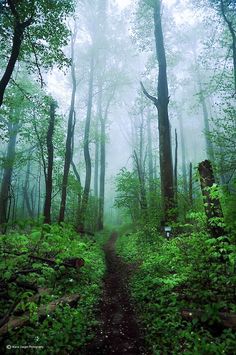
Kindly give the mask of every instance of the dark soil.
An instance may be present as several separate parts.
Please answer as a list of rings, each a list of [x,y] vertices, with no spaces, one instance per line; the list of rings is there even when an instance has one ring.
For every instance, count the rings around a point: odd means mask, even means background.
[[[125,263],[115,254],[115,243],[117,239],[117,233],[113,233],[104,247],[107,267],[107,272],[104,281],[104,289],[99,312],[100,324],[98,327],[96,336],[92,343],[88,345],[86,349],[84,349],[83,354],[90,355],[108,355],[112,354],[121,355],[125,354],[130,355],[134,355],[149,354],[145,350],[143,338],[135,315],[133,306],[130,299],[128,288],[128,282],[129,276],[134,266]]]

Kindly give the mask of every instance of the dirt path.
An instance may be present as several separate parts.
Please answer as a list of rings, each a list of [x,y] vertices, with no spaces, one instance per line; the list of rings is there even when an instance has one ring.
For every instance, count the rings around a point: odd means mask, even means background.
[[[125,354],[132,355],[148,354],[144,349],[144,342],[141,336],[139,328],[129,296],[127,287],[128,275],[130,272],[131,267],[123,262],[115,253],[115,244],[117,237],[117,233],[113,233],[104,248],[107,266],[107,272],[104,281],[104,289],[100,309],[100,314],[101,324],[94,340],[87,348],[84,353],[87,355],[108,355],[112,354],[121,355]]]

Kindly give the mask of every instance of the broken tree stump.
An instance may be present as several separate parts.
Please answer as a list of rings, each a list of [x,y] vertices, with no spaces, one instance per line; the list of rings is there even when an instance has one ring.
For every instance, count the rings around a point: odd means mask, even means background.
[[[207,219],[207,226],[209,231],[212,236],[217,238],[221,236],[226,235],[226,232],[223,226],[222,227],[223,214],[219,197],[212,197],[210,189],[215,183],[215,179],[212,166],[210,160],[205,160],[199,164],[198,169],[200,177],[201,190],[203,195],[205,212]]]

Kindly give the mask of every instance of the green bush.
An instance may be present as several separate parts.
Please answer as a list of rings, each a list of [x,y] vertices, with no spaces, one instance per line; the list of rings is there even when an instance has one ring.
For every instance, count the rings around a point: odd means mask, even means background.
[[[184,235],[167,241],[161,236],[156,236],[156,240],[149,238],[142,231],[129,235],[123,235],[117,242],[117,252],[129,262],[139,262],[140,266],[132,278],[131,289],[137,307],[137,311],[143,323],[148,343],[154,354],[235,354],[236,344],[236,335],[230,330],[222,330],[217,323],[218,311],[235,312],[235,286],[236,282],[235,269],[235,263],[236,255],[234,246],[228,243],[228,239],[224,237],[216,239],[210,237],[205,233],[193,233],[188,236]],[[184,321],[181,316],[181,309],[203,309],[205,319],[195,319],[191,322]]]
[[[8,299],[7,303],[1,297],[0,308],[1,318],[16,300],[19,300],[18,311],[24,312],[29,311],[31,324],[20,329],[14,330],[2,339],[1,347],[5,350],[7,344],[22,346],[29,344],[35,346],[43,346],[39,354],[58,353],[66,352],[78,349],[92,337],[91,330],[96,322],[94,308],[100,298],[102,281],[105,270],[104,254],[101,247],[108,235],[107,233],[99,234],[94,237],[80,236],[76,234],[71,226],[67,225],[60,226],[53,225],[51,226],[43,226],[43,230],[37,227],[28,234],[11,233],[0,238],[0,244],[2,256],[0,265],[1,281],[7,288]],[[47,304],[65,295],[80,294],[77,308],[71,308],[67,305],[58,306],[55,312],[49,315],[43,320],[38,320],[37,312],[39,305],[30,300],[34,291],[21,289],[14,279],[15,273],[31,268],[36,270],[19,276],[16,280],[27,282],[49,290],[49,292],[41,296],[40,304]],[[59,264],[66,258],[83,258],[85,262],[84,266],[79,269],[65,267]],[[40,260],[33,260],[29,257],[30,253],[43,258],[54,258],[58,265],[53,268]]]

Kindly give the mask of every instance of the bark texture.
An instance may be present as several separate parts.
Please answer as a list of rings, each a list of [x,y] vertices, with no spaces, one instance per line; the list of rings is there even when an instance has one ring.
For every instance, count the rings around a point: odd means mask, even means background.
[[[91,119],[93,100],[94,73],[94,54],[92,53],[90,64],[90,75],[89,79],[88,98],[87,110],[85,126],[84,137],[84,154],[86,171],[85,182],[81,203],[79,207],[78,216],[78,221],[77,228],[78,232],[84,232],[85,218],[87,208],[88,204],[89,196],[91,181],[91,159],[89,147],[90,131]]]
[[[4,225],[8,220],[8,212],[10,195],[10,191],[13,169],[15,160],[16,152],[16,148],[17,134],[19,129],[19,125],[18,124],[8,123],[9,140],[8,142],[7,149],[3,171],[3,175],[2,179],[0,195],[0,225]],[[2,230],[4,232],[5,228],[4,226]]]
[[[66,201],[67,195],[67,191],[68,179],[72,157],[73,136],[74,132],[74,125],[75,109],[76,87],[76,80],[74,60],[74,46],[76,38],[76,32],[72,35],[71,42],[71,61],[72,59],[71,69],[72,89],[70,109],[69,113],[68,122],[67,132],[66,145],[65,155],[64,168],[62,185],[61,202],[60,204],[59,219],[58,218],[59,223],[63,222],[65,217]]]
[[[158,111],[159,146],[160,162],[161,185],[164,219],[164,223],[168,223],[170,221],[175,219],[175,211],[174,213],[175,204],[174,181],[171,142],[171,134],[168,111],[169,97],[168,90],[167,71],[167,67],[165,51],[163,34],[161,16],[161,1],[157,0],[154,5],[154,18],[155,34],[156,52],[159,70],[158,77],[157,98],[148,94],[141,82],[141,84],[144,94],[151,100],[152,100]]]
[[[11,53],[4,73],[0,81],[0,107],[1,107],[3,103],[4,95],[6,88],[10,80],[20,53],[20,50],[23,39],[23,36],[26,28],[29,27],[32,22],[33,18],[31,17],[27,19],[23,22],[20,22],[19,18],[19,14],[17,12],[13,1],[12,0],[8,0],[8,4],[14,18],[14,30],[12,44]]]
[[[46,184],[46,190],[44,206],[44,223],[50,224],[51,222],[51,208],[52,198],[53,182],[52,178],[53,172],[53,161],[54,155],[53,138],[55,123],[55,114],[56,104],[53,100],[50,105],[50,111],[49,124],[47,134],[47,168],[45,186]]]

